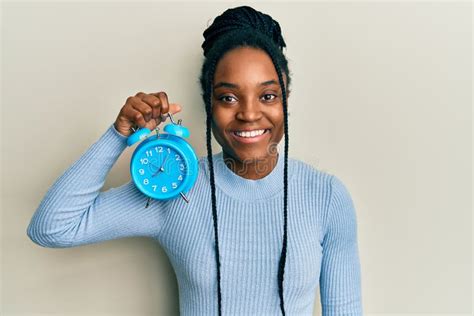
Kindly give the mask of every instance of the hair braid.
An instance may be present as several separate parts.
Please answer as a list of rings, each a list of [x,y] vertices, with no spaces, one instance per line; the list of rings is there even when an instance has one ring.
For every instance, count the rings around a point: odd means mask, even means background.
[[[208,79],[210,83],[208,93],[208,97],[206,100],[206,132],[207,154],[208,161],[210,174],[211,196],[212,213],[213,219],[216,254],[217,275],[218,293],[218,315],[220,316],[222,314],[221,303],[222,299],[220,282],[221,278],[220,267],[220,256],[218,234],[218,222],[216,202],[215,182],[212,149],[211,134],[212,112],[212,88],[213,78],[212,76]],[[210,70],[209,74],[213,74],[215,70],[216,64],[216,60],[212,60],[210,66]]]
[[[284,156],[284,213],[283,215],[284,219],[284,223],[283,244],[279,264],[278,274],[279,286],[280,304],[281,310],[283,315],[285,315],[284,302],[283,289],[284,273],[286,261],[287,247],[287,225],[288,193],[288,152],[289,146],[288,123],[287,98],[286,90],[281,70],[277,63],[273,53],[271,49],[268,49],[267,52],[271,58],[277,72],[280,85],[282,93],[283,111],[284,117],[284,133],[285,137]]]

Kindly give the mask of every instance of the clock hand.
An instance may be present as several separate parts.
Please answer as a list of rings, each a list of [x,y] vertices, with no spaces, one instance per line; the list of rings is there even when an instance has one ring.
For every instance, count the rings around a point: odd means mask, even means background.
[[[162,165],[161,165],[159,170],[164,171],[163,167],[168,157],[169,157],[170,153],[169,152],[163,161]]]
[[[163,162],[159,168],[152,176],[152,177],[156,176],[159,172],[164,171],[163,167],[167,159],[170,154],[171,153],[168,153],[164,160],[163,161]]]
[[[150,162],[149,165],[159,170],[161,168],[159,167],[155,164]]]

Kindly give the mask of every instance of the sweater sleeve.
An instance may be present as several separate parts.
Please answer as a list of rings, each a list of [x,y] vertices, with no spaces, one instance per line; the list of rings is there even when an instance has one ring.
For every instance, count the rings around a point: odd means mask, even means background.
[[[44,247],[57,248],[71,247],[130,236],[144,236],[151,237],[158,233],[161,224],[159,203],[151,203],[150,207],[145,208],[147,197],[137,190],[132,181],[119,187],[100,192],[108,173],[126,147],[126,137],[120,134],[112,124],[100,138],[76,161],[61,175],[49,189],[33,215],[27,228],[27,234],[30,239],[37,244]]]
[[[323,250],[323,254],[320,281],[320,292],[322,311],[323,316],[338,316],[347,315],[356,316],[363,315],[361,289],[361,277],[357,238],[357,223],[356,214],[351,196],[343,183],[336,176],[332,175],[331,182],[331,195],[326,224],[326,228],[322,244]]]

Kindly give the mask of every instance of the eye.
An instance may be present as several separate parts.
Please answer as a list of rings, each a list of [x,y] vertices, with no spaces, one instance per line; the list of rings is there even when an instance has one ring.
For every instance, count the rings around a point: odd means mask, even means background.
[[[264,94],[263,99],[266,101],[270,101],[274,100],[277,96],[274,94]]]
[[[220,97],[219,96],[218,100],[221,101],[228,103],[232,102],[231,98],[232,99],[234,99],[234,100],[236,99],[232,96],[228,95],[225,95]]]

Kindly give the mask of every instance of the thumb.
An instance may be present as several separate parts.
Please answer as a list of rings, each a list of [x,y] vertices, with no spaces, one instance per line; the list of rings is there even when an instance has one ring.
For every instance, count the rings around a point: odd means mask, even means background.
[[[172,115],[173,114],[180,112],[182,110],[182,106],[180,104],[176,103],[170,103],[169,106],[169,113],[170,111]]]

